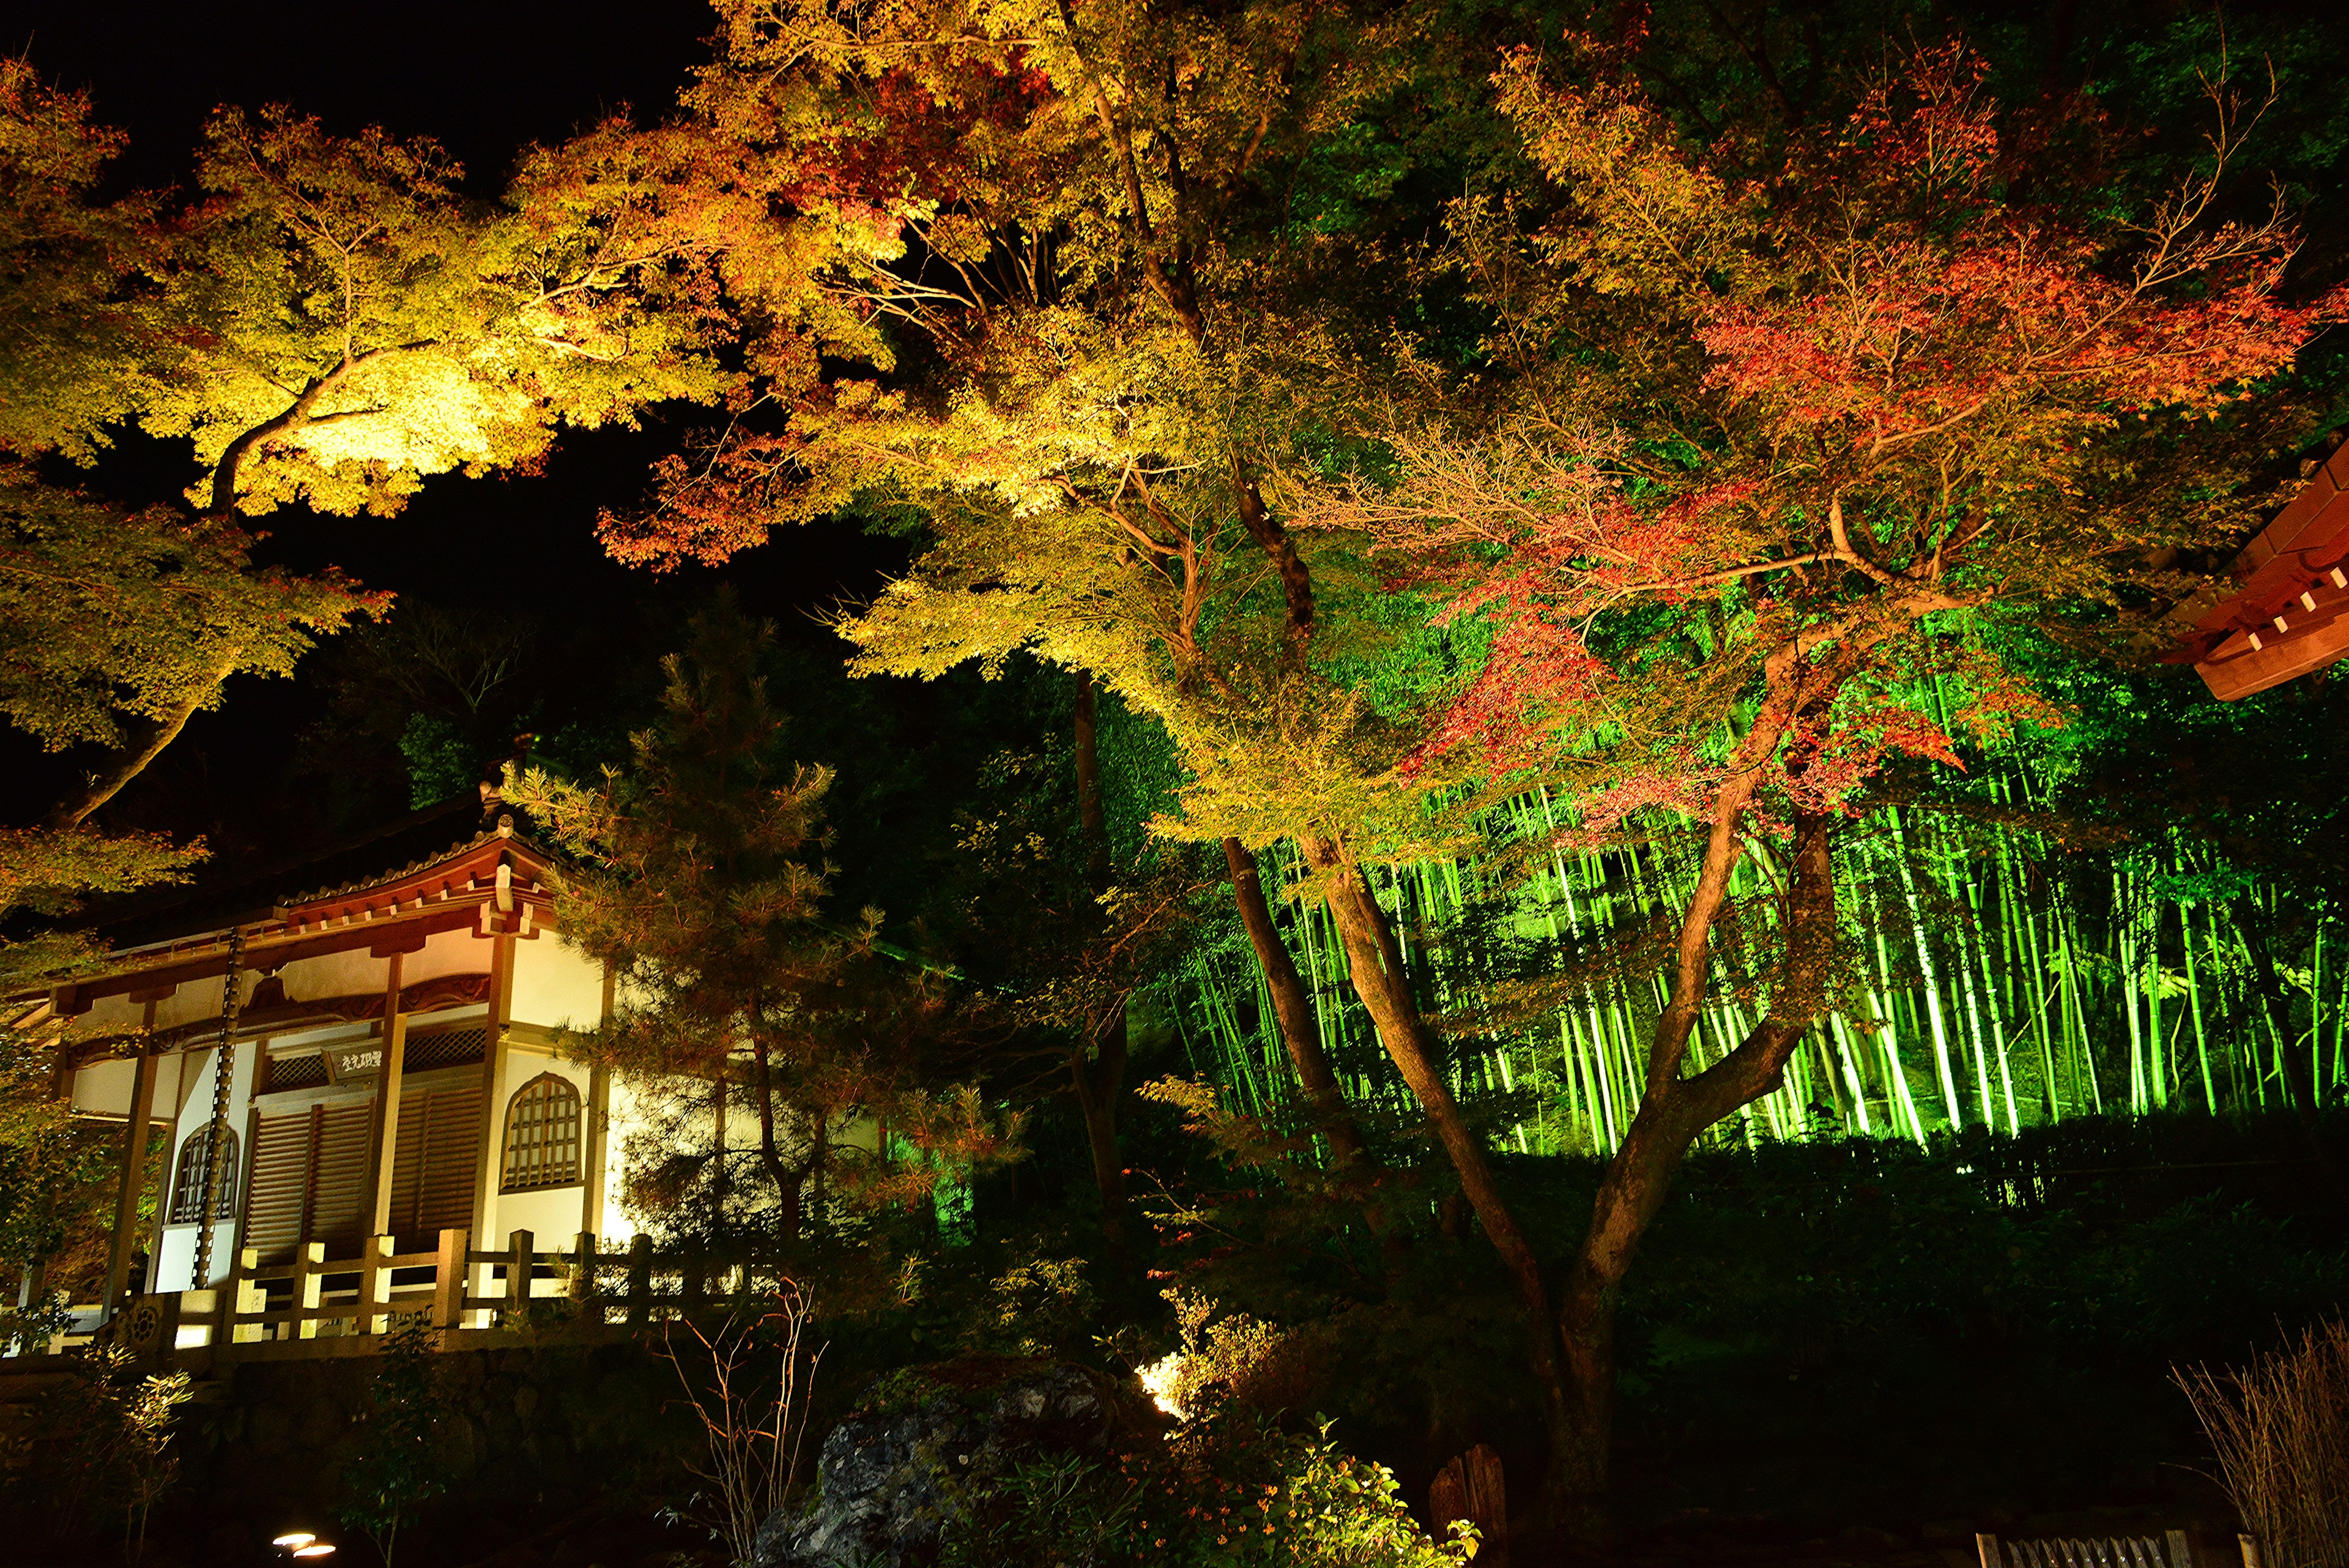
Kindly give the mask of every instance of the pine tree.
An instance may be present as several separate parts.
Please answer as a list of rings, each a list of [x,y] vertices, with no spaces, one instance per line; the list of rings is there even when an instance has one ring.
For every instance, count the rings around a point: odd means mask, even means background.
[[[761,670],[774,635],[723,597],[692,621],[687,649],[668,658],[660,721],[633,738],[631,764],[586,785],[531,770],[510,796],[544,822],[575,863],[563,882],[564,919],[568,937],[617,975],[614,1016],[575,1048],[619,1073],[654,1124],[629,1147],[630,1203],[682,1233],[761,1236],[786,1243],[834,1226],[870,1204],[915,1202],[970,1159],[999,1156],[1009,1140],[969,1088],[943,1082],[935,1064],[955,1013],[949,973],[881,941],[882,911],[868,909],[844,919],[830,909],[824,807],[833,771],[785,760],[783,716],[771,705]]]

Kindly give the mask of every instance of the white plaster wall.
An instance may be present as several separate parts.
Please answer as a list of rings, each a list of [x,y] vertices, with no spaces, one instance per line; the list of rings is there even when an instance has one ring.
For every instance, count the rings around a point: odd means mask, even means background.
[[[182,1052],[176,1052],[159,1059],[156,1097],[153,1111],[154,1120],[165,1126],[174,1126],[188,1096],[192,1092],[194,1080],[202,1063],[200,1055]]]
[[[138,1065],[134,1059],[109,1059],[83,1066],[75,1072],[72,1086],[72,1107],[75,1113],[128,1118],[129,1114]]]
[[[130,1003],[126,996],[119,994],[99,999],[84,1013],[73,1020],[71,1027],[75,1034],[87,1036],[122,1033],[141,1027],[144,1015],[144,1003]]]
[[[373,956],[366,947],[305,959],[288,965],[280,973],[289,998],[305,1001],[381,992],[388,983],[388,959]],[[446,974],[481,974],[490,972],[492,955],[491,943],[470,928],[432,933],[420,950],[403,955],[402,981],[405,986]],[[398,928],[387,925],[384,935],[388,936]]]
[[[623,1251],[640,1229],[636,1217],[626,1210],[621,1199],[626,1135],[636,1124],[636,1099],[627,1085],[615,1077],[608,1086],[607,1122],[604,1158],[604,1196],[602,1238],[598,1244]]]
[[[571,1082],[580,1094],[584,1113],[590,1088],[590,1069],[583,1064],[561,1060],[549,1052],[511,1044],[505,1054],[503,1075],[495,1086],[490,1111],[493,1137],[490,1151],[491,1179],[479,1240],[484,1247],[502,1246],[511,1231],[524,1227],[538,1232],[550,1214],[561,1220],[556,1233],[567,1241],[581,1229],[582,1188],[578,1186],[519,1194],[501,1193],[497,1179],[503,1170],[505,1125],[509,1102],[523,1085],[549,1071]],[[558,1194],[568,1206],[550,1206],[543,1200]]]
[[[474,926],[433,933],[420,951],[406,955],[403,966],[403,985],[412,985],[420,981],[450,974],[487,974],[492,969],[493,945],[491,940],[481,937]]]
[[[225,1277],[233,1263],[237,1221],[226,1219],[213,1224],[211,1281],[198,1282],[191,1280],[198,1227],[191,1224],[167,1227],[153,1272],[159,1289],[199,1288]],[[211,1115],[218,1054],[216,1048],[203,1053],[201,1066],[191,1072],[181,1064],[188,1079],[183,1102],[176,1120],[165,1169],[167,1182],[175,1178],[180,1147]],[[239,1209],[243,1204],[243,1168],[248,1158],[246,1117],[256,1064],[262,1053],[258,1041],[238,1043],[227,1122],[238,1134]],[[163,1198],[167,1207],[172,1195],[167,1190]]]
[[[501,1089],[500,1117],[503,1118],[504,1103],[523,1085],[544,1073],[552,1072],[576,1085],[584,1103],[589,1089],[591,1071],[587,1064],[557,1057],[553,1053],[515,1044],[508,1046],[506,1079]]]
[[[219,1017],[222,1010],[224,978],[188,981],[179,985],[173,995],[157,1003],[156,1026],[161,1029]],[[246,971],[240,977],[240,996],[249,998],[261,978],[257,971]],[[135,1027],[144,1004],[132,1005],[124,1001]]]
[[[305,1001],[380,993],[388,982],[388,960],[373,957],[364,946],[354,950],[301,960],[285,966],[278,974],[289,1000]]]
[[[531,940],[516,940],[512,1016],[515,1022],[586,1031],[602,1022],[603,968],[555,932],[548,931]]]
[[[489,1240],[490,1249],[504,1249],[512,1231],[528,1229],[533,1235],[533,1247],[539,1251],[570,1251],[582,1226],[583,1189],[578,1183],[564,1187],[500,1196],[496,1231]]]

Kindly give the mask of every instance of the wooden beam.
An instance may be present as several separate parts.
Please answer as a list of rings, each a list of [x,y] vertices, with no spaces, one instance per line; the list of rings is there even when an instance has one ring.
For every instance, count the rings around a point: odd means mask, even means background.
[[[2237,701],[2328,666],[2349,655],[2349,615],[2338,615],[2301,633],[2237,652],[2222,659],[2206,659],[2194,666],[2214,696],[2224,701]]]
[[[514,935],[503,930],[494,937],[488,1021],[489,1038],[482,1068],[482,1123],[477,1155],[476,1190],[469,1234],[476,1250],[490,1251],[489,1232],[494,1222],[504,1108],[500,1096],[506,1075],[515,957]]]
[[[582,1147],[583,1202],[581,1231],[595,1235],[602,1234],[608,1135],[609,1068],[599,1061],[592,1064]],[[610,1023],[615,1002],[616,972],[608,963],[605,968],[598,1025],[599,1030]]]

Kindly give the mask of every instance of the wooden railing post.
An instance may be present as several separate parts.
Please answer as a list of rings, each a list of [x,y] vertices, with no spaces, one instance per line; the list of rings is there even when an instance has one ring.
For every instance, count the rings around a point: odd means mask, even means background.
[[[520,1327],[520,1314],[529,1302],[534,1259],[533,1231],[518,1230],[510,1233],[506,1288],[506,1313],[515,1320],[505,1326]]]
[[[296,1314],[293,1337],[305,1340],[316,1338],[320,1323],[314,1314],[321,1306],[325,1242],[313,1240],[300,1248],[295,1270],[293,1299]]]
[[[222,1294],[223,1324],[228,1332],[219,1336],[216,1342],[250,1343],[261,1341],[264,1324],[237,1323],[237,1317],[247,1313],[260,1313],[265,1306],[265,1293],[250,1279],[259,1266],[257,1249],[247,1248],[239,1250]]]
[[[631,1241],[627,1277],[626,1322],[631,1328],[642,1328],[647,1322],[651,1293],[652,1243],[649,1235],[638,1233]]]
[[[432,1322],[435,1328],[446,1332],[462,1327],[470,1263],[468,1254],[471,1231],[463,1229],[446,1229],[440,1231]]]
[[[595,1298],[596,1239],[593,1232],[582,1231],[577,1236],[567,1292],[573,1301],[584,1305]]]
[[[707,1257],[698,1246],[687,1248],[680,1259],[682,1272],[680,1309],[688,1318],[705,1306],[707,1292]]]
[[[363,1238],[358,1310],[351,1333],[376,1336],[388,1332],[389,1271],[384,1261],[394,1254],[395,1244],[393,1236],[381,1234]]]

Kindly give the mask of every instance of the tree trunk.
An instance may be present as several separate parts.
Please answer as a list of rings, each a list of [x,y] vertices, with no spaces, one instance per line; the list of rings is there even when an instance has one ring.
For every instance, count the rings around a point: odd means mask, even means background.
[[[795,1240],[799,1237],[801,1220],[799,1189],[805,1179],[803,1173],[794,1171],[782,1160],[776,1135],[771,1062],[767,1043],[755,1030],[751,1036],[754,1075],[753,1088],[757,1095],[761,1162],[778,1189],[779,1213],[786,1225],[786,1233]],[[721,1087],[719,1107],[721,1144],[723,1136],[724,1100]]]
[[[233,649],[212,677],[164,716],[150,721],[146,738],[124,754],[106,772],[90,779],[82,788],[57,805],[43,823],[50,830],[75,827],[119,792],[180,735],[189,720],[235,670],[243,652],[242,645]]]
[[[1126,1008],[1122,997],[1083,1051],[1071,1060],[1074,1088],[1085,1129],[1102,1208],[1104,1233],[1113,1249],[1123,1245],[1125,1196],[1123,1168],[1116,1144],[1117,1109],[1127,1054],[1128,1029]],[[1110,889],[1112,866],[1107,835],[1098,750],[1096,683],[1090,672],[1081,673],[1075,703],[1073,744],[1081,834],[1086,844],[1087,884],[1097,898]]]
[[[1346,950],[1351,984],[1373,1018],[1382,1044],[1437,1132],[1475,1215],[1516,1289],[1526,1316],[1530,1359],[1555,1452],[1566,1442],[1567,1400],[1547,1290],[1534,1250],[1499,1191],[1482,1140],[1468,1125],[1444,1078],[1438,1043],[1412,993],[1397,941],[1364,876],[1333,839],[1308,839],[1302,845],[1309,863],[1326,878],[1326,895]]]
[[[1113,1247],[1122,1247],[1124,1241],[1125,1189],[1116,1138],[1117,1108],[1127,1054],[1127,1020],[1121,1005],[1112,1023],[1096,1041],[1092,1056],[1079,1055],[1072,1059],[1072,1076],[1102,1205],[1104,1234]]]
[[[1550,1501],[1567,1523],[1587,1530],[1597,1523],[1608,1486],[1616,1373],[1616,1311],[1620,1285],[1646,1230],[1668,1196],[1680,1162],[1703,1130],[1777,1086],[1786,1061],[1824,1003],[1837,931],[1828,817],[1806,815],[1796,819],[1795,856],[1785,901],[1785,955],[1765,1017],[1732,1053],[1693,1078],[1680,1077],[1679,1067],[1703,998],[1710,930],[1723,901],[1738,848],[1733,814],[1726,828],[1717,820],[1699,888],[1683,928],[1682,960],[1671,1002],[1657,1023],[1648,1081],[1633,1124],[1602,1179],[1585,1236],[1563,1291],[1558,1314],[1571,1408],[1549,1477]]]
[[[1333,1067],[1322,1046],[1312,1000],[1290,955],[1274,924],[1256,857],[1235,837],[1222,840],[1237,907],[1264,974],[1285,1048],[1315,1113],[1315,1126],[1329,1141],[1335,1167],[1375,1186],[1380,1173],[1352,1117]],[[1381,1205],[1366,1202],[1366,1213],[1374,1233],[1385,1234],[1389,1224]]]

